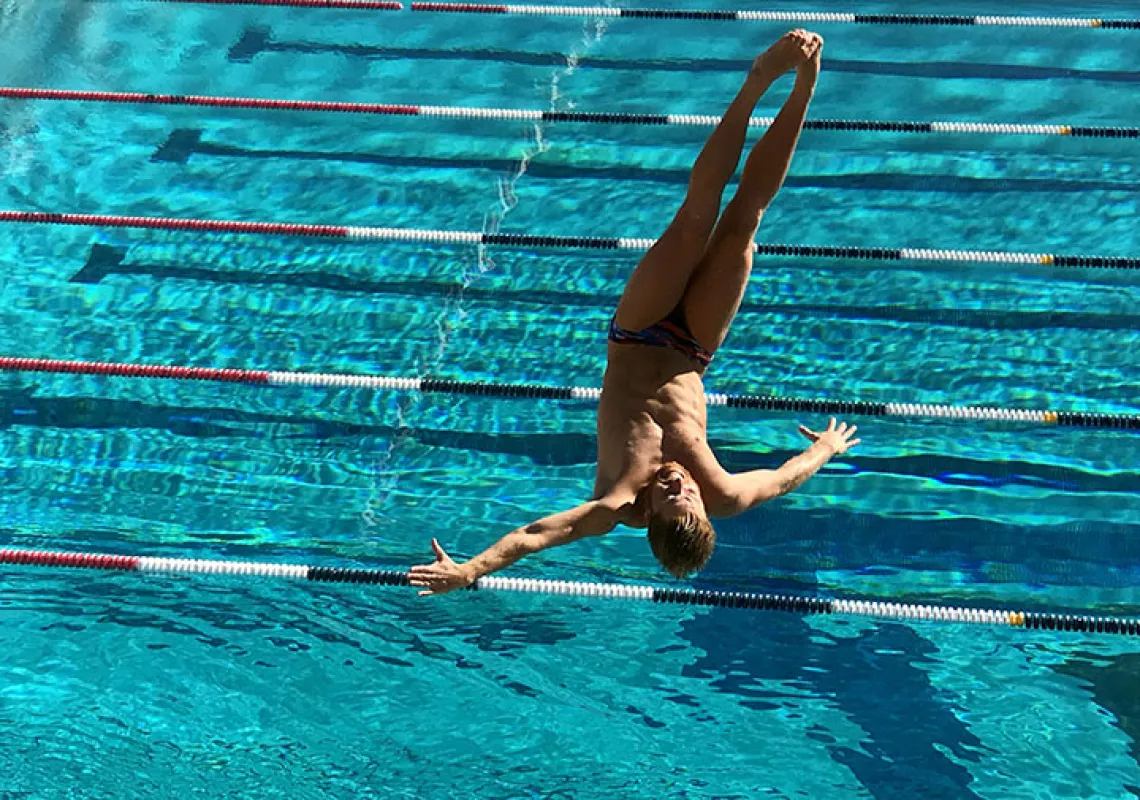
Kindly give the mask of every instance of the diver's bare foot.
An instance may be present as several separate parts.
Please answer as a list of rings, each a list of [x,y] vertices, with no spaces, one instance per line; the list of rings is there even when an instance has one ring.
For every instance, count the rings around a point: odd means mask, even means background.
[[[815,58],[817,63],[816,74],[818,74],[818,62],[819,52],[822,47],[822,38],[818,35],[802,29],[796,29],[787,33],[754,60],[751,72],[751,76],[772,80],[795,68],[799,72],[803,66]]]
[[[823,38],[816,34],[808,34],[814,39],[810,44],[810,52],[805,60],[796,66],[797,75],[796,80],[797,86],[806,89],[814,89],[819,76],[823,46]]]

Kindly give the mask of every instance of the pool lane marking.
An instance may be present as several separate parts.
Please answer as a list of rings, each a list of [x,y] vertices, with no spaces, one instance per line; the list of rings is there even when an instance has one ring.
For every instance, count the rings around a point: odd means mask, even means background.
[[[442,244],[464,244],[535,248],[646,251],[657,241],[647,238],[568,236],[333,225],[327,224],[219,220],[0,210],[0,223],[64,225],[263,235],[297,236],[358,241],[397,241]],[[850,246],[820,246],[753,243],[753,252],[760,255],[798,258],[880,260],[902,262],[927,261],[990,264],[1011,264],[1110,269],[1140,269],[1140,258],[921,248],[873,248]]]
[[[848,12],[798,12],[751,10],[708,10],[686,9],[624,8],[589,6],[526,5],[433,2],[412,2],[411,9],[416,12],[457,13],[497,15],[627,18],[663,20],[710,21],[747,21],[927,26],[950,26],[1080,28],[1103,29],[1140,29],[1140,19],[1116,19],[1028,16],[981,16],[902,14],[863,14]]]
[[[0,357],[0,372],[30,372],[152,379],[192,380],[279,387],[298,386],[406,391],[510,399],[579,401],[597,402],[602,394],[599,388],[455,380],[434,377],[414,378],[336,373],[318,373],[65,360],[34,357]],[[894,403],[729,394],[710,392],[705,395],[707,405],[760,411],[904,418],[932,418],[1070,427],[1140,431],[1140,414],[1119,414],[932,404]]]
[[[890,601],[783,594],[763,594],[713,589],[680,588],[640,585],[485,576],[477,580],[468,591],[495,591],[648,601],[656,604],[704,606],[813,615],[837,615],[887,619],[923,621],[1132,636],[1140,635],[1140,619],[1082,614],[1037,613],[1003,609],[969,608],[927,604],[907,604]],[[400,587],[411,586],[407,571],[360,568],[315,567],[310,565],[181,558],[162,558],[38,550],[0,549],[0,564],[172,574],[199,574],[303,580],[325,583],[347,583]]]
[[[985,16],[906,14],[863,14],[851,12],[800,12],[749,10],[724,10],[628,8],[589,6],[528,5],[432,2],[412,2],[411,9],[416,12],[455,13],[499,15],[623,18],[698,21],[742,21],[857,24],[862,25],[947,26],[1079,28],[1115,30],[1140,29],[1140,19],[1116,19],[1038,16]],[[245,5],[257,6],[380,11],[401,11],[402,3],[373,0],[155,0],[163,3],[228,6]]]
[[[719,115],[662,114],[615,112],[571,112],[513,109],[253,98],[126,92],[49,89],[21,87],[0,87],[0,97],[5,99],[251,109],[259,110],[343,113],[396,116],[415,116],[468,119],[541,121],[553,123],[714,127],[721,119]],[[873,133],[915,134],[956,133],[991,135],[1064,136],[1077,138],[1140,139],[1140,127],[1123,127],[1012,123],[932,122],[815,119],[805,121],[804,128],[808,130]],[[751,117],[750,127],[770,127],[774,117]]]

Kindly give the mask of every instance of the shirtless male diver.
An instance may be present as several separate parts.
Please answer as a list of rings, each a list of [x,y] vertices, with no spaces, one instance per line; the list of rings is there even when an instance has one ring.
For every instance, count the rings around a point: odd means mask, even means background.
[[[716,538],[708,517],[732,516],[797,488],[833,457],[860,443],[852,437],[857,429],[831,419],[824,433],[798,427],[812,446],[777,469],[730,474],[719,465],[706,440],[706,407],[702,375],[727,333],[743,297],[752,266],[752,243],[761,219],[785,179],[818,78],[823,42],[819,36],[799,29],[786,34],[755,60],[749,75],[692,167],[686,198],[668,228],[633,271],[610,325],[607,366],[597,416],[598,460],[593,500],[517,529],[466,563],[455,563],[433,538],[434,563],[412,567],[409,581],[424,595],[441,594],[468,586],[483,575],[504,568],[528,554],[611,531],[617,524],[647,528],[652,552],[668,571],[680,578],[702,568],[711,555]],[[795,70],[795,85],[774,122],[748,155],[739,188],[718,219],[722,195],[741,158],[751,111],[776,78]]]

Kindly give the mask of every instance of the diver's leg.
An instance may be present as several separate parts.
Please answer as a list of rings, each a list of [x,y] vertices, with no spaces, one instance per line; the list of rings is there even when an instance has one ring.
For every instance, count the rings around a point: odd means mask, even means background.
[[[756,103],[774,81],[795,65],[794,55],[807,33],[794,31],[785,35],[755,61],[748,77],[703,148],[692,168],[685,200],[662,236],[641,260],[629,280],[617,308],[616,319],[617,326],[630,330],[641,330],[661,320],[677,307],[693,274],[705,253],[716,222],[724,189],[736,169],[744,144],[750,116]]]
[[[816,83],[822,40],[817,35],[809,34],[810,40],[805,45],[805,57],[797,68],[797,78],[793,90],[770,128],[752,150],[746,161],[740,185],[717,224],[706,254],[695,273],[682,301],[683,315],[693,336],[709,351],[715,351],[723,342],[743,297],[752,266],[754,236],[765,211],[783,184],[803,126]]]

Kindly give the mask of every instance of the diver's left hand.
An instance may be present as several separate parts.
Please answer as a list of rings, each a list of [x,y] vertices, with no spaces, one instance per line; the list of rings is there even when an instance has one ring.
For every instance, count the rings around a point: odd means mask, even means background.
[[[431,564],[415,566],[409,570],[409,581],[412,586],[425,587],[418,596],[427,596],[444,594],[457,589],[465,588],[474,582],[474,578],[464,566],[453,561],[439,544],[437,540],[432,538],[432,548],[437,560]]]
[[[851,439],[857,430],[856,426],[848,427],[847,423],[840,423],[837,428],[836,418],[831,418],[827,430],[823,432],[815,432],[802,425],[799,426],[799,432],[813,442],[822,443],[831,449],[834,454],[842,454],[847,452],[849,448],[856,446],[861,443],[861,439]]]

